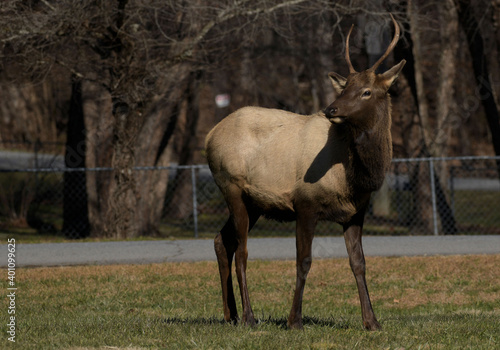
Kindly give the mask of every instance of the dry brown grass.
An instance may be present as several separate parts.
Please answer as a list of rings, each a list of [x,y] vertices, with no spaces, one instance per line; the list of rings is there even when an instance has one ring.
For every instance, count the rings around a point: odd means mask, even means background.
[[[488,302],[500,302],[500,255],[479,255],[477,256],[446,256],[393,258],[381,257],[367,258],[367,277],[370,290],[378,291],[372,293],[372,301],[382,302],[385,307],[408,308],[431,303],[450,303],[458,305],[468,304],[479,298]],[[218,273],[216,262],[197,262],[195,263],[177,263],[141,265],[91,266],[23,269],[18,275],[19,282],[35,283],[40,288],[53,288],[51,281],[62,280],[67,282],[58,286],[58,293],[64,294],[82,286],[79,281],[117,280],[129,290],[140,289],[146,284],[151,288],[163,285],[163,277],[168,277],[169,285],[179,289],[198,287],[211,288],[219,288]],[[295,261],[250,261],[248,268],[249,287],[253,290],[252,300],[265,303],[282,302],[288,303],[292,296],[295,278]],[[308,280],[305,298],[310,299],[333,296],[339,302],[358,303],[354,280],[346,259],[314,260]],[[97,295],[110,292],[101,284]]]
[[[367,258],[367,277],[369,289],[375,291],[372,295],[372,301],[382,303],[383,307],[411,308],[427,304],[445,304],[463,305],[472,303],[479,299],[488,302],[500,302],[500,255],[479,255],[477,256],[435,256],[431,257],[375,258]],[[354,282],[346,262],[341,260],[315,261],[315,267],[308,282],[312,290],[316,289],[313,285],[332,285],[339,284],[352,285],[352,290],[355,291]],[[358,304],[357,293],[353,293],[347,302],[354,304]]]

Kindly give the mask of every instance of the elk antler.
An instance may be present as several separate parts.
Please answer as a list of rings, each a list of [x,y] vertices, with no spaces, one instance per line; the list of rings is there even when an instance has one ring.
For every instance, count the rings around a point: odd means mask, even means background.
[[[347,63],[349,67],[349,74],[356,73],[356,71],[353,66],[350,59],[349,52],[349,39],[352,31],[354,27],[354,24],[353,24],[350,29],[346,39],[346,43],[345,50],[346,50],[345,54],[345,58]]]
[[[395,33],[393,38],[389,46],[386,51],[371,68],[367,69],[370,71],[375,71],[378,67],[387,57],[389,55],[396,45],[399,39],[400,33],[400,29],[398,24],[394,18],[392,14],[390,14],[392,20],[395,28]]]

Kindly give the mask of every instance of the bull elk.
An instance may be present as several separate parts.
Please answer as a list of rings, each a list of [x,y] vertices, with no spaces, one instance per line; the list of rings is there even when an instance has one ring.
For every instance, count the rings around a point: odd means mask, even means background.
[[[261,215],[281,221],[296,221],[296,285],[292,307],[287,321],[289,328],[302,328],[302,300],[305,283],[311,264],[311,250],[315,227],[319,219],[333,221],[342,225],[351,268],[357,283],[364,327],[370,330],[381,329],[374,314],[365,279],[365,263],[361,240],[364,216],[372,192],[380,188],[392,159],[391,120],[391,105],[388,91],[405,64],[404,60],[381,75],[376,70],[394,48],[399,38],[399,26],[391,15],[395,30],[395,34],[386,52],[371,68],[359,73],[354,69],[349,57],[349,39],[353,26],[347,35],[345,58],[350,69],[347,79],[334,72],[328,74],[338,98],[323,111],[307,116],[274,109],[245,107],[229,115],[211,130],[206,139],[206,152],[210,168],[229,208],[229,218],[214,241],[222,287],[224,320],[235,323],[239,320],[233,291],[231,268],[234,256],[243,309],[241,323],[249,325],[256,324],[247,289],[246,271],[248,254],[247,247],[248,233]]]

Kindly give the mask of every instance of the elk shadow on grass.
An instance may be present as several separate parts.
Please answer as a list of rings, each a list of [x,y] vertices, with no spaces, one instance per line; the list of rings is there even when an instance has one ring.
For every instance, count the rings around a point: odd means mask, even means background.
[[[230,325],[233,323],[227,322],[223,318],[212,317],[198,317],[190,318],[170,317],[162,320],[162,323],[174,325]],[[329,328],[343,330],[351,328],[351,324],[347,320],[339,319],[335,319],[332,317],[324,318],[305,316],[303,319],[303,327],[312,326],[327,327]],[[267,324],[271,324],[283,329],[288,329],[287,324],[287,317],[272,317],[267,317],[256,318],[257,326]],[[240,325],[239,321],[236,325]]]
[[[334,329],[347,329],[351,328],[350,322],[340,319],[335,319],[332,317],[323,318],[307,316],[304,316],[302,320],[304,327],[310,326],[314,326],[327,327]],[[267,323],[276,325],[280,328],[287,329],[287,317],[276,318],[272,317],[267,318],[262,318],[258,319],[258,324],[263,324]]]
[[[184,325],[182,324],[191,325],[222,325],[226,324],[230,325],[230,323],[221,318],[213,317],[208,318],[204,317],[187,318],[173,317],[162,319],[162,322],[167,324]],[[331,317],[327,318],[320,318],[307,316],[303,318],[303,326],[314,326],[327,327],[335,329],[348,329],[352,327],[348,321],[340,319],[335,319]],[[267,324],[275,325],[280,328],[287,329],[287,317],[263,317],[257,319],[257,326]]]
[[[188,317],[184,318],[176,317],[168,317],[170,318],[163,319],[163,322],[167,324],[184,325],[182,324],[193,325],[220,325],[228,323],[222,319],[214,317],[208,317],[210,318],[202,317],[196,317],[192,318]]]

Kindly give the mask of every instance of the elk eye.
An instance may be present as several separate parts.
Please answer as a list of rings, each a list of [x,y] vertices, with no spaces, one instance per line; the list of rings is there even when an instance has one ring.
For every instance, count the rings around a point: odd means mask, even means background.
[[[371,90],[367,89],[369,90],[365,90],[362,95],[362,97],[370,97],[371,95]]]

